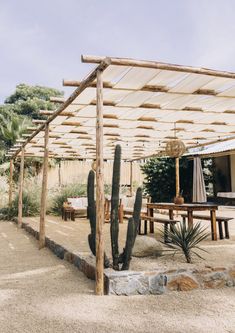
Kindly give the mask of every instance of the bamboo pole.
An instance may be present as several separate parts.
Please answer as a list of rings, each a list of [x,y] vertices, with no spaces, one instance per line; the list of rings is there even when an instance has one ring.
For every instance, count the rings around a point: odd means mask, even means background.
[[[59,160],[58,171],[58,177],[59,187],[61,187],[61,160]]]
[[[26,146],[26,144],[32,140],[35,136],[45,128],[47,124],[48,124],[64,111],[76,98],[78,96],[89,86],[91,82],[92,82],[96,79],[97,73],[97,72],[101,72],[105,70],[110,64],[110,58],[106,58],[84,79],[79,87],[70,95],[68,99],[62,101],[62,105],[47,119],[45,124],[43,124],[39,127],[37,129],[23,144],[22,147]],[[16,151],[13,157],[16,157],[20,151],[21,147],[20,149]]]
[[[130,161],[130,196],[134,195],[133,194],[133,163],[134,162]]]
[[[104,176],[103,153],[103,91],[102,72],[97,70],[97,108],[96,131],[96,291],[96,295],[103,295],[104,291],[104,273],[103,269],[104,265],[104,247],[103,234],[104,212]]]
[[[179,167],[179,157],[176,157],[175,160],[175,164],[176,180],[176,196],[177,198],[180,194],[180,182]]]
[[[135,59],[125,58],[109,57],[111,64],[112,65],[138,67],[153,68],[163,70],[168,70],[199,74],[210,75],[218,77],[235,78],[235,73],[231,72],[214,70],[206,68],[187,66],[178,65],[154,61],[137,60]],[[80,60],[84,63],[94,63],[98,64],[102,62],[106,57],[98,56],[86,55],[82,55]]]
[[[13,159],[10,159],[10,167],[9,182],[9,207],[13,206],[12,205],[12,201],[13,185],[13,172],[14,168]]]
[[[40,218],[39,239],[39,249],[45,247],[45,228],[46,208],[47,189],[48,169],[48,162],[49,150],[48,146],[49,136],[49,127],[48,123],[45,127],[44,142],[44,152],[43,169],[42,188],[41,197]]]
[[[20,168],[19,183],[19,189],[18,206],[18,227],[22,228],[22,217],[23,199],[23,191],[24,173],[24,157],[25,149],[26,148],[22,147],[21,152]]]

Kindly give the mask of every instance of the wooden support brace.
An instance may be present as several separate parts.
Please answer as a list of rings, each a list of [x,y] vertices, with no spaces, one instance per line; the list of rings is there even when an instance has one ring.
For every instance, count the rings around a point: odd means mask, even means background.
[[[9,201],[8,203],[10,208],[12,205],[12,201],[13,185],[13,174],[14,166],[13,161],[14,163],[13,159],[10,159],[10,167],[9,182]]]
[[[48,146],[49,136],[49,126],[47,123],[45,127],[44,144],[44,150],[43,171],[42,186],[41,197],[40,218],[39,239],[39,249],[45,247],[45,229],[46,209],[47,190],[48,170],[48,162],[49,150]]]
[[[175,164],[176,180],[176,196],[177,198],[180,194],[180,183],[179,168],[179,157],[176,157],[175,160]]]
[[[19,181],[19,187],[18,204],[18,227],[22,227],[22,219],[23,201],[23,191],[24,173],[24,156],[25,150],[24,146],[21,150],[20,170]]]
[[[103,295],[104,291],[104,247],[103,234],[104,212],[104,176],[103,153],[103,91],[102,72],[97,70],[97,108],[96,131],[96,182],[97,186],[96,187],[96,284],[95,289],[96,295]]]
[[[134,195],[133,194],[133,163],[134,162],[130,161],[130,196]]]

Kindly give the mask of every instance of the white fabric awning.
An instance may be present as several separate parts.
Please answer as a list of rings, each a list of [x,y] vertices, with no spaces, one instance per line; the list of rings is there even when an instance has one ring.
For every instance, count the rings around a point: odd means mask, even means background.
[[[103,72],[104,130],[104,159],[112,159],[115,144],[121,144],[123,159],[132,160],[144,158],[153,155],[163,154],[166,142],[176,136],[184,142],[187,148],[196,147],[227,138],[235,138],[235,74],[231,73],[144,61],[110,58],[109,64]],[[66,107],[55,117],[48,116],[48,121],[50,125],[50,137],[49,144],[50,156],[59,157],[70,157],[94,159],[96,152],[95,140],[96,126],[96,95],[95,78],[75,98],[69,98],[66,103]],[[43,142],[44,134],[42,124],[41,131],[35,131],[30,137],[29,142],[25,145],[26,155],[43,156]],[[12,155],[17,155],[20,151],[19,146],[12,150]],[[99,58],[90,62],[102,63],[103,58]]]

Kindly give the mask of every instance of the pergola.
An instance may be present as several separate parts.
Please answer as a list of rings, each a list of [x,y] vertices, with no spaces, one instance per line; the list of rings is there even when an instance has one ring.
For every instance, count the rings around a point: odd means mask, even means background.
[[[97,211],[96,254],[96,294],[103,294],[103,254],[104,250],[102,226],[104,219],[104,200],[103,161],[113,159],[114,146],[119,143],[122,147],[122,158],[131,162],[153,156],[164,156],[166,143],[170,140],[177,138],[183,141],[187,149],[201,147],[235,138],[235,73],[169,64],[152,61],[144,61],[129,59],[88,56],[82,56],[82,62],[98,64],[84,80],[80,81],[65,80],[63,85],[77,87],[67,100],[52,97],[51,100],[60,104],[56,111],[41,110],[41,114],[48,116],[47,120],[37,120],[33,121],[37,126],[28,128],[29,134],[25,134],[7,154],[11,159],[9,202],[11,202],[12,194],[11,188],[13,159],[20,155],[21,165],[19,188],[19,209],[18,224],[22,225],[22,200],[24,157],[44,157],[40,221],[40,229],[39,248],[45,246],[45,223],[48,158],[89,159],[96,160],[96,177],[97,181],[96,192]]]

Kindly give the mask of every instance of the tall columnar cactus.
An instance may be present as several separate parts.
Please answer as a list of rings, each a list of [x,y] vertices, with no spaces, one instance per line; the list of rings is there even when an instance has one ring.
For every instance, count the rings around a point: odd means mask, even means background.
[[[142,202],[142,189],[138,187],[136,194],[134,206],[133,215],[128,221],[128,226],[127,231],[126,242],[125,247],[122,254],[120,255],[119,260],[120,263],[123,263],[122,268],[122,270],[128,270],[129,268],[130,263],[131,259],[132,251],[138,231],[139,230],[140,218]]]
[[[133,216],[128,220],[128,224],[125,247],[120,255],[119,254],[118,238],[119,234],[119,203],[120,181],[121,155],[121,145],[116,145],[115,152],[113,168],[112,188],[111,207],[110,229],[111,239],[111,243],[113,262],[113,267],[115,270],[119,270],[119,264],[122,264],[122,270],[128,270],[130,263],[131,259],[132,251],[139,228],[141,210],[142,202],[142,192],[141,187],[137,189],[135,201],[134,205]],[[91,170],[88,177],[87,191],[88,201],[88,209],[87,214],[90,221],[91,232],[88,237],[89,246],[93,254],[96,255],[96,215],[95,190],[95,173]],[[109,260],[104,252],[104,266],[109,268]]]
[[[87,196],[88,200],[87,215],[89,219],[90,222],[91,232],[88,236],[88,241],[91,251],[95,257],[96,253],[96,213],[95,192],[95,172],[91,169],[88,176],[87,189]],[[109,267],[109,261],[105,253],[104,254],[104,265],[106,268]]]
[[[115,151],[113,167],[112,189],[111,204],[111,217],[110,222],[111,244],[112,250],[113,264],[113,268],[116,270],[120,269],[119,268],[118,262],[119,260],[119,248],[118,244],[119,226],[119,219],[118,215],[119,205],[120,180],[121,158],[121,146],[116,144]]]
[[[88,236],[88,240],[90,248],[94,256],[96,252],[96,213],[95,194],[94,195],[95,187],[95,174],[93,170],[90,170],[88,177],[87,190],[88,205],[87,212],[88,217],[90,222],[91,232]]]

